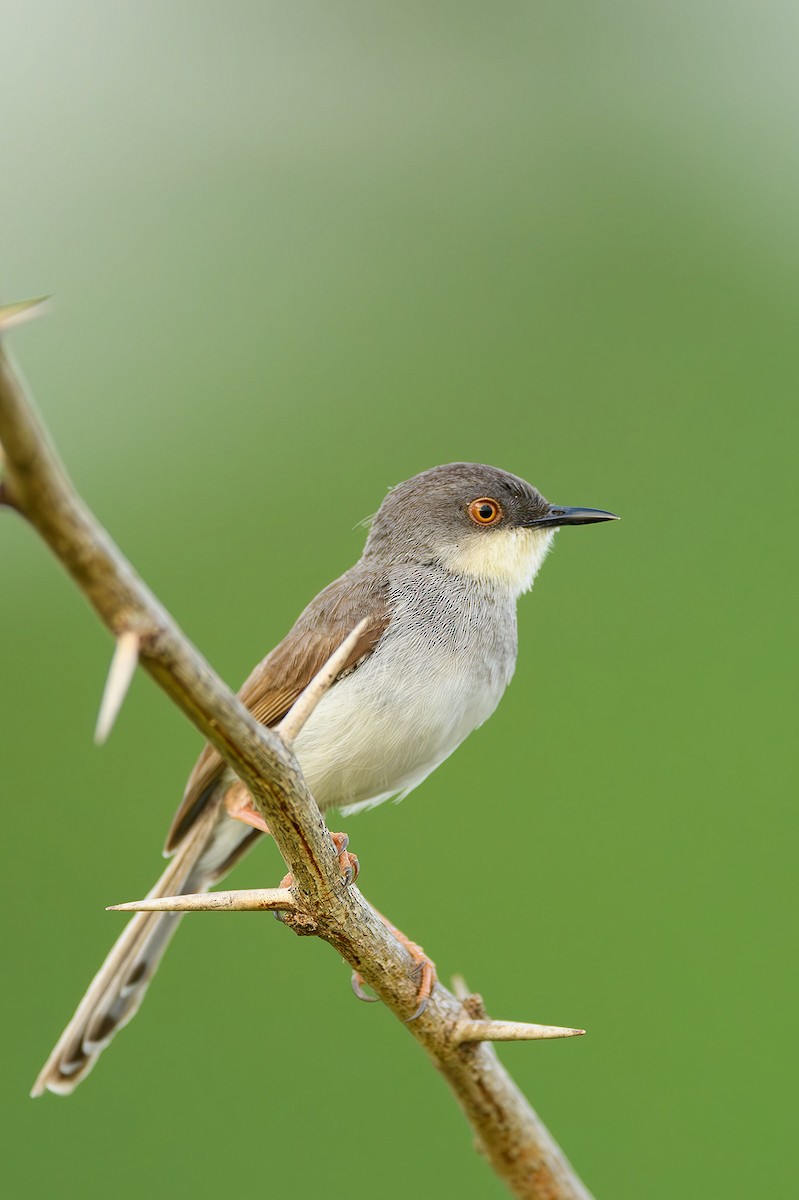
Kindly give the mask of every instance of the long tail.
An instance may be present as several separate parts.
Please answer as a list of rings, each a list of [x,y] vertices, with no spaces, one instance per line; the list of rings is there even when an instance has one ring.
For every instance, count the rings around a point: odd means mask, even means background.
[[[129,1022],[138,1010],[148,986],[182,916],[178,913],[137,913],[130,921],[105,960],[37,1078],[31,1093],[35,1098],[48,1090],[63,1095],[69,1095],[88,1074],[117,1031]],[[205,891],[231,867],[259,835],[240,822],[230,820],[213,801],[201,813],[149,895],[162,896]]]

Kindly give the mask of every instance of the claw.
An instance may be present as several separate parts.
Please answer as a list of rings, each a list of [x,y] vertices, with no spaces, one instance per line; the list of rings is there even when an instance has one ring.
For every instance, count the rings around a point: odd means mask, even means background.
[[[426,1010],[437,977],[435,965],[420,946],[413,942],[382,914],[373,908],[375,914],[409,952],[416,965],[414,972],[419,978],[419,985],[417,993],[417,1005],[411,1016],[405,1018],[406,1023],[416,1020]],[[351,983],[354,994],[361,1000],[367,1002],[375,1002],[377,998],[368,995],[364,990],[365,981],[359,972],[353,972]]]
[[[420,980],[419,990],[417,994],[418,1004],[416,1009],[412,1015],[406,1019],[405,1023],[409,1023],[417,1019],[426,1010],[436,978],[435,965],[423,952],[420,947],[415,947],[422,956],[419,962],[420,972],[419,970]]]
[[[417,993],[417,1006],[411,1016],[406,1019],[406,1023],[416,1020],[425,1011],[436,981],[436,971],[435,964],[418,944],[414,943],[400,930],[375,909],[377,914],[383,922],[407,950],[416,964],[415,970],[419,977],[419,987]]]
[[[331,833],[330,835],[338,855],[345,886],[349,886],[358,877],[360,870],[358,857],[354,854],[347,851],[349,840],[347,833]]]
[[[351,980],[352,989],[357,998],[362,1001],[368,1003],[374,1003],[378,1002],[378,997],[369,995],[364,989],[365,982],[361,973],[356,971],[352,973]]]

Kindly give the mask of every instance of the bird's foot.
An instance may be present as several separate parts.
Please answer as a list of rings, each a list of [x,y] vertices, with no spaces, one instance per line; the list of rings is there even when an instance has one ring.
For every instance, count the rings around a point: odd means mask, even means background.
[[[407,1023],[416,1019],[425,1011],[437,978],[435,964],[418,944],[413,942],[381,913],[377,909],[372,909],[381,921],[406,949],[415,962],[414,973],[420,979],[416,997],[416,1006],[412,1014],[405,1019]],[[358,998],[366,1002],[374,1002],[378,999],[365,992],[365,982],[361,974],[357,971],[352,974],[352,988]]]
[[[358,856],[348,851],[349,839],[347,833],[331,833],[330,835],[337,852],[345,885],[348,886],[357,879],[360,870]]]
[[[229,816],[265,833],[270,834],[269,828],[260,813],[254,807],[250,795],[240,783],[229,788],[225,796],[225,807]],[[345,885],[349,886],[359,875],[359,859],[347,850],[349,839],[345,833],[331,833],[330,835],[337,852]],[[287,887],[292,885],[284,880],[281,886]]]
[[[359,876],[359,861],[357,856],[347,850],[349,839],[345,833],[331,833],[330,835],[337,852],[342,872],[342,879],[345,886],[349,886]],[[280,883],[279,888],[291,888],[294,884],[293,874],[288,873]]]
[[[270,834],[270,829],[259,812],[254,807],[249,793],[241,783],[234,783],[226,792],[224,801],[226,810],[229,816],[265,833]],[[349,837],[344,833],[331,833],[330,835],[337,853],[345,886],[349,886],[359,876],[359,861],[356,855],[348,852]],[[279,885],[284,888],[291,888],[294,883],[293,874],[287,874]]]

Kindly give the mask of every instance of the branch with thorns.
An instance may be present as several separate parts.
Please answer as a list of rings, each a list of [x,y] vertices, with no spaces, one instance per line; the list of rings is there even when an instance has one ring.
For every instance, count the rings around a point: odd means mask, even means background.
[[[490,1042],[574,1037],[583,1030],[488,1019],[479,997],[471,996],[460,981],[454,994],[435,980],[426,1008],[410,1021],[418,1000],[411,953],[341,871],[339,855],[291,751],[292,742],[334,679],[360,629],[354,630],[310,684],[275,731],[260,725],[195,649],[77,495],[25,391],[21,378],[0,344],[0,503],[21,514],[40,534],[114,636],[116,644],[94,736],[99,743],[110,734],[137,665],[147,671],[240,777],[271,833],[291,875],[291,886],[152,899],[112,906],[116,911],[277,911],[295,932],[315,935],[329,943],[422,1046],[451,1089],[477,1136],[478,1146],[513,1195],[530,1200],[591,1200],[590,1195],[543,1124],[498,1060]],[[44,302],[36,300],[0,308],[0,334],[41,312]]]

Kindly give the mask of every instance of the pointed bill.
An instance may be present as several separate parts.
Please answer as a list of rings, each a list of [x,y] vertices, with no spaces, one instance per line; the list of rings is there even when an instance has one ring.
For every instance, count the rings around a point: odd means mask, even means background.
[[[138,662],[140,641],[138,635],[132,631],[125,631],[117,640],[102,699],[94,736],[95,743],[99,745],[105,742],[112,729],[128,690]]]

